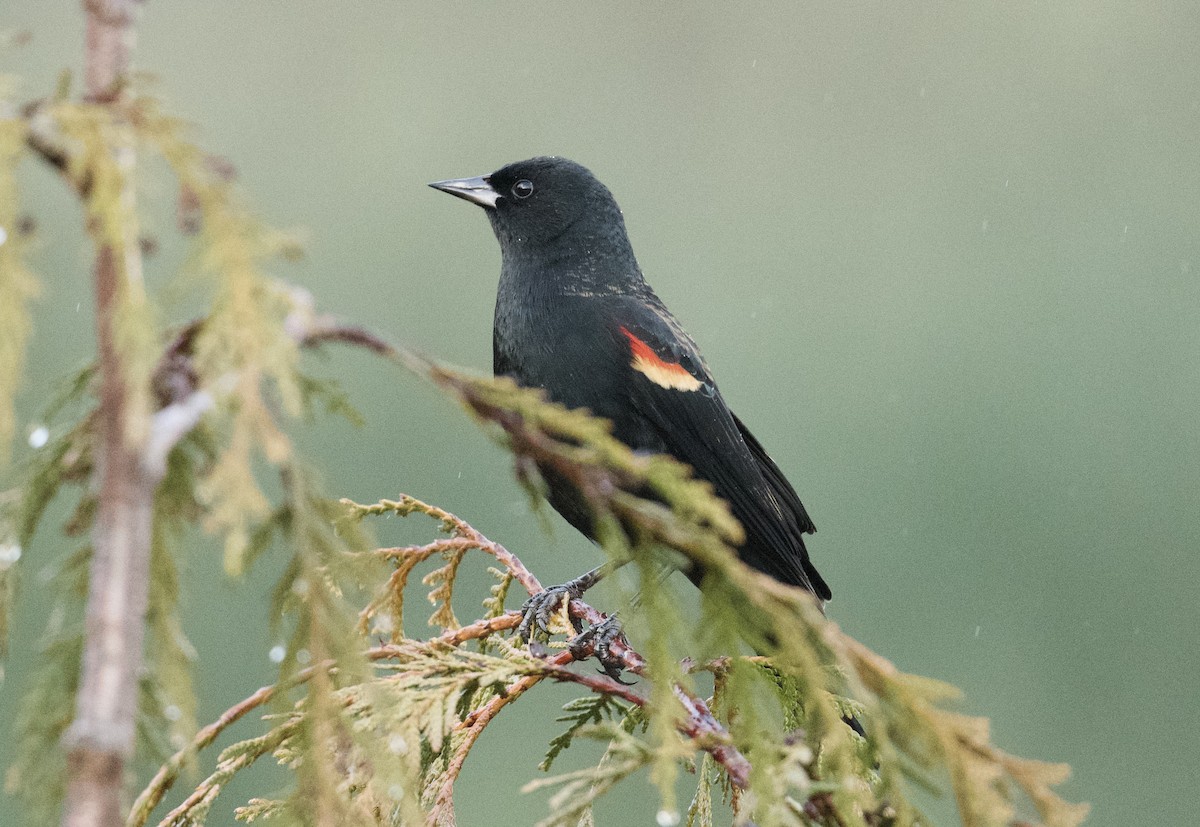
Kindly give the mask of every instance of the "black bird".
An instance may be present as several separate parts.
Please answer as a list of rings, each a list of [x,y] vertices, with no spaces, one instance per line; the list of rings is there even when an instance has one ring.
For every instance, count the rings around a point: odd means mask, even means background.
[[[697,347],[645,281],[630,244],[621,211],[609,190],[582,165],[558,157],[537,157],[506,166],[487,176],[438,182],[429,185],[483,207],[501,246],[502,264],[494,318],[494,373],[512,377],[521,385],[543,389],[552,400],[570,408],[585,408],[612,421],[614,435],[633,449],[670,454],[693,468],[697,477],[710,481],[745,529],[745,542],[737,551],[743,562],[785,583],[805,588],[824,602],[832,592],[809,560],[803,537],[816,529],[792,486],[755,437],[726,405]],[[551,504],[577,529],[594,539],[591,509],[573,486],[551,473],[545,475]],[[565,592],[576,597],[599,578],[597,569],[528,603],[522,632],[527,638],[534,613],[540,626]],[[688,572],[698,584],[701,573]]]

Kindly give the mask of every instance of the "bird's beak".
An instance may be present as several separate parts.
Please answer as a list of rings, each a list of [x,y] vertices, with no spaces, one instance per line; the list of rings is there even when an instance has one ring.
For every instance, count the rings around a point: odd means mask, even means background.
[[[500,195],[491,185],[485,176],[470,178],[449,180],[430,183],[429,186],[489,209],[494,209]]]

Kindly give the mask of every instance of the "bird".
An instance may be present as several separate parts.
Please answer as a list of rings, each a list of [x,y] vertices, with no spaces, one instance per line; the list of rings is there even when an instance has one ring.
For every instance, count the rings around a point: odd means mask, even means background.
[[[744,542],[734,550],[743,562],[781,582],[808,590],[824,606],[832,592],[810,559],[804,538],[816,530],[810,515],[779,466],[726,402],[696,344],[646,281],[631,246],[623,215],[611,191],[581,164],[559,157],[541,156],[509,164],[488,175],[433,182],[429,186],[482,207],[500,244],[501,264],[493,326],[493,367],[495,375],[511,377],[521,386],[541,389],[550,400],[569,408],[583,408],[611,421],[614,436],[635,451],[667,454],[691,467],[695,476],[709,482],[744,528]],[[542,469],[550,504],[574,527],[595,541],[592,510],[578,489],[551,469]],[[526,639],[535,623],[544,631],[549,615],[564,596],[578,597],[606,573],[602,567],[530,598],[520,632]],[[698,586],[703,572],[688,571],[688,575]]]

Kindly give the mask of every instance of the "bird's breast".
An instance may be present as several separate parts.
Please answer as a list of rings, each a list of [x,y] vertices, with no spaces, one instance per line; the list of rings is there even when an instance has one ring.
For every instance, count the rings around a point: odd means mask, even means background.
[[[571,408],[585,407],[602,416],[610,416],[620,394],[625,365],[598,300],[579,296],[530,296],[525,300],[506,301],[502,294],[497,303],[494,332],[494,366],[497,374],[508,375],[523,385],[543,389],[551,400]]]

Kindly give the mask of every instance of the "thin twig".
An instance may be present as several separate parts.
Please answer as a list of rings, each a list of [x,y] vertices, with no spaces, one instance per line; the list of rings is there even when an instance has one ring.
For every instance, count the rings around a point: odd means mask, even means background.
[[[523,676],[507,686],[504,692],[494,697],[485,705],[469,714],[457,727],[463,737],[450,760],[427,820],[429,824],[438,823],[441,813],[448,813],[453,811],[453,791],[467,757],[486,727],[504,707],[512,703],[544,678],[545,674]],[[546,668],[562,667],[574,661],[573,655],[568,651],[564,651],[545,662]]]
[[[189,756],[209,746],[222,732],[249,712],[266,704],[279,693],[309,680],[318,669],[332,668],[334,662],[331,661],[299,671],[285,684],[274,684],[262,687],[221,714],[217,719],[199,730],[186,748],[177,752],[161,766],[154,777],[138,796],[131,810],[125,827],[141,827],[177,778]]]
[[[210,775],[178,806],[166,814],[162,820],[158,823],[158,827],[176,827],[176,825],[193,823],[184,820],[191,811],[199,806],[209,806],[220,792],[224,782],[216,780],[219,775],[237,772],[253,763],[260,757],[272,751],[292,735],[297,723],[293,721],[278,727],[266,738],[257,744],[255,750],[238,755],[232,761],[232,766],[224,768],[225,773],[218,772]],[[315,823],[329,823],[319,821]]]

